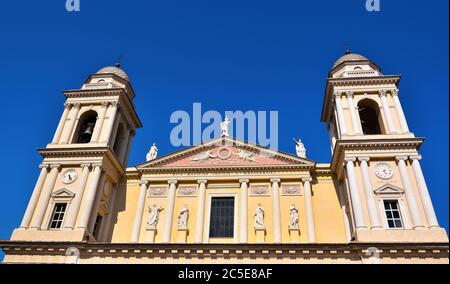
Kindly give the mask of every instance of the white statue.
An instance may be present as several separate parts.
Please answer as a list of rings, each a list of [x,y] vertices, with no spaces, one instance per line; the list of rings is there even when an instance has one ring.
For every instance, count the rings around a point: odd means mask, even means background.
[[[298,210],[293,203],[290,208],[290,219],[289,228],[298,228],[299,226],[299,217]]]
[[[155,203],[152,207],[148,206],[150,214],[149,220],[147,224],[150,227],[156,227],[158,223],[159,219],[159,213],[164,209],[161,207],[157,208]]]
[[[225,117],[225,121],[221,122],[221,126],[222,136],[229,136],[229,125],[231,122],[229,120],[227,116]]]
[[[259,202],[257,207],[254,218],[254,224],[255,228],[264,228],[264,210]]]
[[[178,228],[187,228],[187,224],[189,215],[189,212],[187,204],[185,204],[181,210],[178,217]]]
[[[150,150],[147,155],[146,157],[146,161],[150,161],[156,159],[158,151],[158,149],[155,143],[153,143],[153,144],[150,149]]]
[[[301,139],[298,139],[298,142],[294,137],[294,141],[296,144],[296,153],[298,157],[302,158],[306,158],[306,148],[305,148],[303,143],[302,143]]]

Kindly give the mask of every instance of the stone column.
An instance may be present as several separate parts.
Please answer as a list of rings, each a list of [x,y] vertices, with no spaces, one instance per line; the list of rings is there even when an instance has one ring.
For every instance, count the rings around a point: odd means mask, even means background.
[[[342,106],[341,92],[337,92],[334,94],[334,98],[337,114],[338,117],[337,117],[339,124],[341,136],[343,136],[347,134],[347,131],[345,125],[345,119]]]
[[[358,157],[360,164],[363,180],[366,198],[370,221],[371,225],[370,229],[381,229],[382,227],[378,216],[377,209],[377,202],[376,202],[371,183],[368,165],[370,158],[368,157]]]
[[[134,130],[130,129],[126,129],[125,127],[125,134],[124,132],[125,137],[123,137],[123,141],[121,142],[122,144],[119,150],[118,156],[119,160],[122,164],[125,164],[125,161],[129,144],[130,144],[132,132]]]
[[[348,91],[347,93],[346,91],[348,101],[349,109],[351,117],[352,126],[353,130],[353,134],[360,135],[362,135],[361,126],[361,125],[358,120],[356,115],[355,108],[353,100],[353,93],[352,91]]]
[[[346,172],[349,184],[349,188],[351,197],[351,203],[352,205],[356,229],[367,228],[364,218],[363,213],[363,209],[361,204],[361,200],[358,186],[357,185],[354,165],[354,161],[356,161],[356,158],[352,157],[345,158],[346,166]]]
[[[167,212],[163,234],[162,242],[165,243],[170,243],[172,226],[174,210],[177,180],[169,180],[168,201]]]
[[[40,174],[34,189],[26,211],[21,224],[19,228],[28,228],[30,225],[30,223],[37,205],[39,198],[48,173],[49,167],[50,166],[46,164],[42,164],[39,166],[41,170]]]
[[[83,164],[81,165],[82,169],[82,173],[80,179],[78,189],[74,199],[72,203],[69,207],[68,213],[65,220],[64,225],[65,228],[72,229],[75,227],[76,220],[80,209],[83,196],[88,178],[91,166],[91,164]]]
[[[102,143],[109,143],[114,125],[117,112],[118,108],[118,103],[116,102],[112,102],[111,105],[111,109],[109,115],[106,131],[106,135],[105,135],[103,140]]]
[[[141,181],[140,184],[140,190],[139,197],[136,210],[134,223],[132,231],[131,242],[138,242],[139,240],[139,236],[142,223],[142,220],[144,211],[145,199],[148,186],[148,181]]]
[[[303,183],[305,202],[306,216],[307,227],[308,243],[312,243],[316,242],[315,232],[314,217],[313,209],[312,196],[311,186],[310,184],[312,180],[312,178],[308,177],[309,178],[304,178],[302,179]]]
[[[379,96],[381,100],[384,116],[386,120],[386,122],[388,129],[388,134],[394,133],[396,132],[395,129],[392,118],[389,106],[387,101],[386,94],[386,90],[382,90],[380,91],[379,92]]]
[[[199,186],[198,202],[197,213],[196,228],[195,239],[195,243],[202,243],[203,241],[203,235],[205,207],[206,190],[206,186],[207,180],[205,179],[200,179],[202,180],[198,180]]]
[[[405,190],[405,193],[409,208],[411,217],[413,224],[413,228],[415,229],[424,227],[422,219],[420,213],[416,197],[410,182],[407,170],[406,164],[407,156],[398,156],[396,158],[401,176],[403,186]]]
[[[272,182],[272,186],[273,216],[273,239],[274,243],[281,243],[282,239],[281,234],[281,224],[280,203],[280,196],[279,187],[280,179],[278,178],[272,178],[270,181]]]
[[[49,167],[51,168],[49,176],[42,191],[40,199],[40,203],[38,207],[32,222],[31,228],[36,229],[44,229],[43,222],[48,206],[54,187],[58,174],[61,168],[61,164],[54,164]]]
[[[108,102],[102,102],[101,106],[101,110],[97,118],[97,121],[94,130],[93,135],[92,133],[91,143],[97,143],[99,139],[105,118],[106,113],[108,106]]]
[[[84,201],[84,204],[80,213],[80,217],[77,228],[82,228],[88,230],[91,212],[92,212],[96,197],[96,195],[101,176],[103,169],[102,165],[94,165],[94,167],[91,178],[89,187],[88,187]]]
[[[240,195],[240,234],[239,232],[240,238],[240,243],[247,243],[248,241],[248,187],[249,179],[240,179],[239,181],[241,185],[240,190],[241,194]]]
[[[402,132],[404,133],[408,133],[409,131],[408,125],[398,96],[398,89],[395,89],[391,91],[393,98],[394,103],[396,111],[401,127]]]
[[[72,106],[72,104],[66,103],[64,105],[64,110],[61,119],[59,123],[56,131],[52,141],[52,144],[58,144],[63,130],[67,119],[67,117]]]
[[[109,144],[108,145],[112,148],[113,148],[115,144],[115,140],[117,136],[118,129],[122,116],[121,112],[122,111],[118,110],[116,115],[115,117],[115,121],[112,130],[111,137],[107,139],[105,140],[107,140]]]
[[[81,106],[80,103],[75,103],[71,111],[72,112],[72,116],[71,117],[68,126],[66,122],[65,126],[66,126],[62,133],[61,142],[62,144],[66,144],[68,143],[76,123]]]
[[[420,155],[409,156],[412,161],[412,165],[414,172],[420,195],[422,202],[423,207],[427,218],[428,226],[431,228],[439,228],[439,226],[435,212],[429,193],[423,174],[420,163],[421,157]]]

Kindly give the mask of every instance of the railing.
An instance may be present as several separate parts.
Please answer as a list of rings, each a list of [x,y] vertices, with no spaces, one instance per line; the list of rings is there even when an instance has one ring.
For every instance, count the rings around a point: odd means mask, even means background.
[[[355,71],[348,71],[343,73],[343,77],[362,77],[377,76],[377,72],[373,70],[359,70]]]

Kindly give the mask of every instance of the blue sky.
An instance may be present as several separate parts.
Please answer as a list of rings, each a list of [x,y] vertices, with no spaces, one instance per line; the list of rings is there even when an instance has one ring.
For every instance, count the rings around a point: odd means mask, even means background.
[[[138,130],[131,152],[130,164],[141,163],[152,142],[157,142],[161,155],[177,150],[170,143],[170,114],[178,109],[192,112],[193,102],[201,102],[204,110],[279,111],[279,149],[294,154],[293,137],[301,137],[307,148],[309,159],[327,163],[330,159],[328,136],[320,117],[327,72],[333,64],[344,52],[344,45],[354,52],[363,54],[380,66],[384,74],[402,74],[400,97],[411,131],[427,138],[421,150],[423,169],[441,225],[448,229],[448,128],[448,72],[448,1],[381,0],[381,13],[370,13],[365,10],[365,0],[316,1],[212,0],[171,1],[82,0],[80,13],[65,12],[65,0],[51,1],[3,1],[0,10],[0,75],[3,123],[0,144],[2,151],[0,205],[0,239],[8,239],[13,229],[19,225],[38,175],[41,158],[35,149],[50,143],[63,109],[64,98],[61,91],[80,87],[88,75],[107,65],[114,65],[119,55],[123,55],[122,67],[128,72],[137,95],[135,103],[144,128]]]

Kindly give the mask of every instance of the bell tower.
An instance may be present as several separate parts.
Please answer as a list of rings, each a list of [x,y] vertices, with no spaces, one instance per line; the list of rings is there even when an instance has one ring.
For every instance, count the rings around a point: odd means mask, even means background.
[[[448,240],[445,230],[439,227],[420,164],[419,149],[425,138],[417,137],[410,130],[400,102],[398,85],[401,79],[400,75],[384,75],[376,64],[364,56],[347,51],[334,65],[328,75],[321,120],[326,123],[329,134],[332,154],[332,168],[338,179],[342,208],[346,208],[343,213],[348,220],[348,240],[365,241],[390,241],[407,242],[421,238],[430,242]]]
[[[89,76],[80,89],[63,91],[66,98],[63,112],[51,143],[38,151],[42,156],[41,171],[20,227],[13,232],[11,240],[46,241],[50,240],[65,241],[81,241],[87,239],[97,241],[109,241],[115,197],[124,177],[131,144],[137,128],[143,127],[135,111],[133,100],[135,96],[127,74],[118,65],[111,67],[106,67]]]

